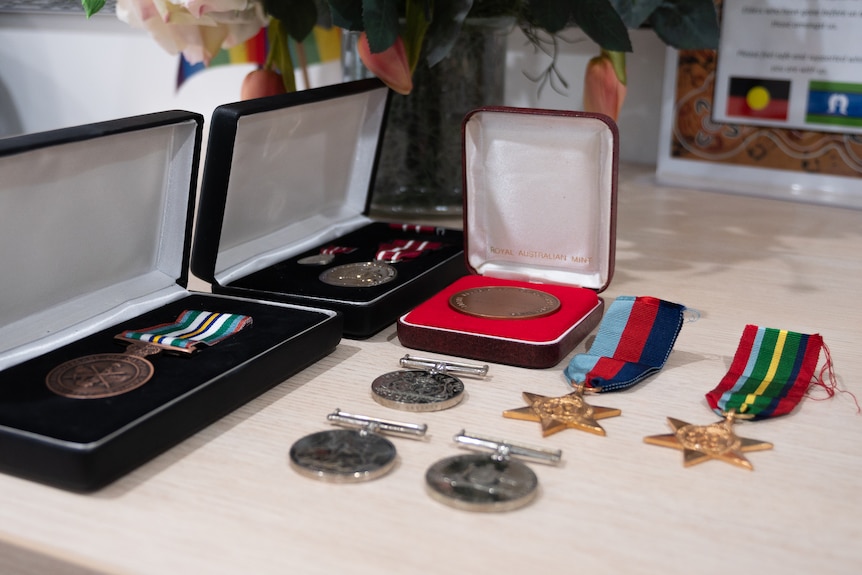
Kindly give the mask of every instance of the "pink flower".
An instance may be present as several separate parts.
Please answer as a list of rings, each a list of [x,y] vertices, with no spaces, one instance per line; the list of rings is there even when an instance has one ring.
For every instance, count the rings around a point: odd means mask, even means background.
[[[585,111],[602,113],[617,121],[626,96],[625,59],[625,54],[621,52],[611,52],[603,50],[600,55],[591,59],[586,69],[583,92],[583,106]]]
[[[190,63],[209,62],[218,51],[241,43],[255,35],[268,21],[261,2],[245,0],[118,0],[116,13],[119,19],[133,26],[148,31],[160,46],[171,54],[182,53]]]
[[[397,37],[394,44],[382,52],[376,53],[371,52],[366,33],[362,31],[357,45],[359,56],[365,66],[376,76],[397,93],[407,95],[411,92],[413,87],[412,76],[406,54],[404,43],[401,37]]]

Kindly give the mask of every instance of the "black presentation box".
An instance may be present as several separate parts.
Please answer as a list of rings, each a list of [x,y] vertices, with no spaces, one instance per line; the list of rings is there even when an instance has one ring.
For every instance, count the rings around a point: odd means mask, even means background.
[[[170,111],[0,140],[0,261],[5,272],[0,277],[0,471],[74,491],[88,492],[101,488],[332,351],[340,340],[342,325],[338,314],[328,310],[228,296],[191,292],[187,289],[192,217],[201,146],[202,116],[187,111]],[[75,359],[102,354],[123,354],[129,344],[114,338],[119,332],[175,322],[185,309],[250,315],[253,323],[228,339],[190,354],[161,353],[147,357],[154,373],[147,383],[118,395],[103,396],[99,389],[111,390],[130,368],[122,362],[87,364],[66,373],[69,380],[100,397],[74,398],[50,390],[46,380],[54,368]]]
[[[310,305],[338,311],[343,315],[345,337],[366,338],[395,322],[396,318],[465,273],[462,231],[432,226],[403,225],[399,222],[375,221],[369,214],[370,199],[390,92],[377,78],[219,106],[213,113],[203,176],[192,263],[193,273],[211,283],[213,292]],[[361,285],[332,285],[321,280],[321,274],[341,273],[339,265],[372,263],[385,249],[407,245],[425,247],[417,257],[406,257],[385,267],[388,281],[377,284],[362,266],[347,268]],[[319,264],[321,252],[333,251],[325,260]]]

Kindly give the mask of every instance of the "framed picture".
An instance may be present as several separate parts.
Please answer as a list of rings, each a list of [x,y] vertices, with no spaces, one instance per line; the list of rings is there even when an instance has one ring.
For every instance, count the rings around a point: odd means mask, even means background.
[[[726,11],[729,5],[746,16],[746,30],[727,31],[728,17],[722,24],[722,42],[719,50],[679,51],[668,49],[665,70],[657,176],[658,183],[862,209],[862,133],[855,124],[858,110],[837,109],[832,118],[817,112],[814,93],[826,86],[832,89],[856,89],[841,76],[854,73],[857,82],[862,82],[862,58],[848,57],[847,61],[856,60],[853,66],[805,66],[805,62],[822,61],[826,58],[810,40],[810,30],[836,33],[829,25],[845,25],[846,16],[826,11],[831,0],[820,0],[821,10],[794,11],[795,0],[784,3],[783,12],[769,8],[770,0],[724,0]],[[851,25],[861,28],[847,39],[857,38],[862,30],[862,18],[855,18]],[[724,58],[724,70],[718,70],[723,51],[734,50],[733,58]],[[740,32],[752,39],[753,47],[741,47]],[[828,56],[834,60],[842,54],[841,48],[832,46]],[[856,54],[858,43],[850,41],[845,50]],[[756,34],[756,25],[779,30]],[[792,44],[783,30],[796,29]]]

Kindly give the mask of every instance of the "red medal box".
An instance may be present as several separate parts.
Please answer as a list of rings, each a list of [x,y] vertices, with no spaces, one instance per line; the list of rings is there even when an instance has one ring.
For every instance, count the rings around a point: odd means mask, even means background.
[[[394,323],[399,316],[464,274],[463,232],[433,227],[404,226],[375,220],[369,216],[370,198],[390,92],[377,78],[219,106],[213,114],[202,186],[191,271],[211,284],[214,292],[296,303],[335,310],[343,316],[345,337],[365,338]]]
[[[189,291],[187,287],[193,210],[200,154],[203,117],[177,110],[0,140],[0,282],[0,471],[76,491],[94,491],[128,472],[332,351],[340,341],[342,325],[337,313],[322,309]],[[133,346],[114,337],[125,332],[175,322],[185,309],[251,316],[251,324],[223,339],[213,332],[208,345],[190,354],[171,353],[175,348],[153,355],[140,341]]]
[[[472,112],[464,119],[463,134],[465,256],[470,273],[398,319],[397,332],[400,342],[407,347],[481,360],[533,368],[555,367],[601,321],[604,304],[598,294],[610,283],[614,269],[617,176],[618,170],[618,131],[611,118],[596,114],[489,106]],[[553,313],[515,319],[469,315],[449,301],[457,293],[498,286],[527,288],[547,293],[559,299],[559,308]]]

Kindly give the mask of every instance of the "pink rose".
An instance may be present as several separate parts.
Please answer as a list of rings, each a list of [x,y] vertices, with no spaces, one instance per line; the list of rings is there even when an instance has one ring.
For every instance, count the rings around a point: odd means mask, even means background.
[[[146,30],[164,50],[172,54],[182,53],[190,63],[209,62],[218,51],[241,43],[255,35],[268,21],[261,2],[249,0],[117,0],[117,17],[132,26]]]

